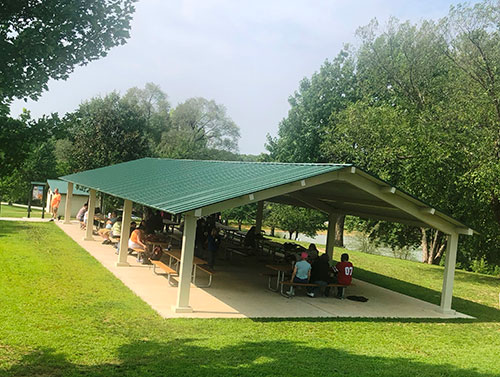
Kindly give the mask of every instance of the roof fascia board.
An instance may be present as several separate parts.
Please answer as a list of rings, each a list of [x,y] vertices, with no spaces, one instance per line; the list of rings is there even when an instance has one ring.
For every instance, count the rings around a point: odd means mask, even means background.
[[[201,216],[207,216],[214,213],[220,212],[224,210],[241,206],[247,204],[256,202],[302,190],[308,187],[316,186],[321,184],[339,179],[339,173],[341,170],[325,173],[305,179],[301,179],[286,184],[255,192],[251,194],[242,195],[242,196],[206,206],[201,208]],[[253,199],[249,199],[252,194]]]
[[[371,179],[364,177],[365,174],[369,176],[368,174],[362,172],[357,169],[355,173],[339,171],[339,178],[346,181],[380,199],[402,210],[426,224],[447,234],[457,233],[457,226],[437,216],[423,213],[420,211],[420,207],[409,200],[400,196],[398,191],[387,194],[381,191],[381,184],[373,181],[373,177],[370,176]]]

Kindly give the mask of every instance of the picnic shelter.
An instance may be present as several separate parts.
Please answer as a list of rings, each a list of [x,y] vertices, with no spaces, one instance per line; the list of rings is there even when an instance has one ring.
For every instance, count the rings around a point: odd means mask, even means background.
[[[86,239],[92,239],[92,225],[97,192],[124,199],[120,245],[117,266],[127,267],[128,236],[133,202],[176,215],[183,214],[184,222],[177,301],[172,310],[178,313],[193,311],[189,303],[197,219],[217,212],[251,203],[257,203],[256,230],[260,231],[262,223],[263,202],[268,201],[315,209],[329,215],[326,251],[332,259],[333,255],[336,220],[340,215],[350,215],[438,229],[448,236],[440,309],[443,313],[453,313],[451,308],[455,267],[459,235],[473,235],[474,231],[459,221],[380,179],[350,164],[271,163],[186,160],[146,158],[68,175],[59,178],[67,182],[67,198],[65,208],[65,222],[69,223],[72,197],[76,187],[89,189],[89,223],[86,228]]]

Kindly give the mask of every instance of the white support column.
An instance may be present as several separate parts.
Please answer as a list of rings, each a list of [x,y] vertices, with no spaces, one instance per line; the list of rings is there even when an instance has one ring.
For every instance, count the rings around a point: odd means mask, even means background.
[[[64,224],[70,224],[71,214],[72,203],[73,191],[73,186],[74,186],[72,182],[68,182],[67,192],[65,205]]]
[[[177,313],[188,313],[194,311],[189,305],[190,287],[192,276],[193,261],[196,230],[196,223],[197,217],[191,213],[185,214],[184,223],[184,227],[182,248],[180,266],[180,274],[178,288],[177,305],[172,306],[172,310]]]
[[[120,243],[118,259],[116,266],[121,267],[126,267],[130,265],[127,261],[128,249],[128,245],[130,229],[131,218],[132,208],[132,202],[129,200],[124,200],[122,219],[121,231],[120,238]]]
[[[451,314],[455,312],[451,308],[453,292],[453,288],[455,269],[457,252],[458,242],[459,233],[453,233],[448,236],[447,247],[445,257],[445,265],[442,291],[440,308],[443,313]]]
[[[86,234],[84,240],[88,241],[92,241],[94,240],[92,235],[93,230],[94,216],[95,212],[96,196],[96,192],[94,189],[90,189],[89,194],[88,210],[88,214],[86,228]]]
[[[334,213],[330,213],[328,219],[327,237],[326,250],[330,260],[334,259],[333,258],[334,247],[335,239],[335,235],[336,223],[338,215],[338,214]]]
[[[256,234],[260,234],[260,233],[262,229],[263,213],[264,201],[260,201],[257,203],[256,222]]]

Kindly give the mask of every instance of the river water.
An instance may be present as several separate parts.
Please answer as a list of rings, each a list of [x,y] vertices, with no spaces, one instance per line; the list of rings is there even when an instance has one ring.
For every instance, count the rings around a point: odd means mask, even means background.
[[[394,252],[391,248],[386,245],[382,245],[377,247],[371,246],[368,253],[416,261],[421,261],[422,255],[422,250],[417,248],[410,249],[405,252]],[[353,233],[344,234],[344,245],[346,249],[350,250],[363,251],[364,245],[368,245],[366,238],[359,234]],[[319,234],[312,238],[300,233],[297,240],[312,243],[326,245],[326,234]],[[288,237],[288,233],[276,232],[277,237],[286,238]]]

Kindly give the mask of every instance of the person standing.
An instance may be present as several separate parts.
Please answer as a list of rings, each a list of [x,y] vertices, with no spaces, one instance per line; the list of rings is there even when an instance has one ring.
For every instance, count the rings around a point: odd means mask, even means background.
[[[54,221],[58,216],[58,210],[61,200],[61,194],[60,194],[58,189],[56,188],[53,195],[51,203],[52,211],[52,216],[51,221]]]
[[[214,226],[211,230],[207,237],[208,262],[209,267],[213,269],[215,264],[216,257],[217,251],[219,247],[221,241],[216,227]]]

